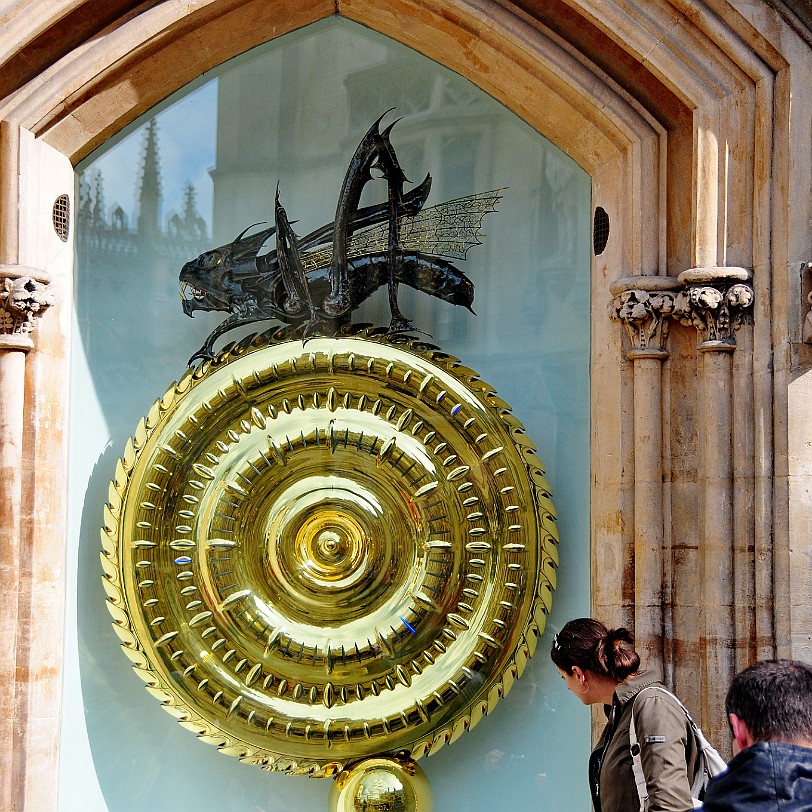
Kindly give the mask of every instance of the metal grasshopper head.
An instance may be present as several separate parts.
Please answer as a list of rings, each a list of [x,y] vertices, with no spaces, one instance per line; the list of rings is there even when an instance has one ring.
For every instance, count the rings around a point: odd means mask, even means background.
[[[277,231],[272,227],[245,238],[246,233],[257,224],[253,224],[243,231],[230,243],[203,253],[183,266],[179,275],[183,312],[191,317],[196,310],[212,310],[233,311],[233,306],[246,296],[245,285],[252,279],[258,278],[257,255],[264,243]]]

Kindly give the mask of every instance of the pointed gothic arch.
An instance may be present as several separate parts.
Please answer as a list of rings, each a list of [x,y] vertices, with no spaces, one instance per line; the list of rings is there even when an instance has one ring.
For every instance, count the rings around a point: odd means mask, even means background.
[[[58,748],[60,658],[47,638],[60,623],[64,574],[52,568],[64,545],[64,437],[59,427],[69,357],[71,257],[40,213],[70,186],[72,165],[174,90],[247,48],[337,13],[398,40],[472,80],[573,157],[593,176],[593,202],[610,215],[611,238],[593,266],[592,371],[595,386],[592,515],[593,611],[611,622],[632,625],[645,648],[703,717],[703,725],[721,738],[720,699],[730,672],[758,656],[809,656],[809,574],[795,549],[807,550],[802,530],[812,519],[802,448],[808,433],[793,406],[810,387],[794,377],[811,360],[800,345],[802,264],[810,254],[810,34],[806,24],[781,3],[669,2],[657,4],[475,0],[303,0],[119,4],[94,28],[92,4],[78,0],[56,7],[20,0],[3,36],[0,63],[13,68],[0,109],[0,262],[7,278],[27,275],[59,290],[59,305],[42,318],[36,341],[5,346],[4,354],[29,353],[27,364],[8,361],[2,400],[17,434],[1,448],[6,462],[18,453],[17,474],[2,479],[5,506],[0,525],[8,552],[4,593],[16,595],[0,619],[16,647],[0,664],[4,706],[17,708],[0,733],[4,756],[0,805],[36,810],[56,808],[49,774]],[[735,353],[704,335],[674,322],[669,340],[649,307],[644,326],[615,310],[628,335],[604,316],[614,296],[645,302],[662,293],[732,283],[733,277],[753,283],[753,324],[738,331]],[[54,33],[68,20],[85,33],[74,43],[57,47]],[[25,424],[21,399],[8,397],[5,389],[25,391]],[[705,674],[703,686],[690,688],[690,674]]]

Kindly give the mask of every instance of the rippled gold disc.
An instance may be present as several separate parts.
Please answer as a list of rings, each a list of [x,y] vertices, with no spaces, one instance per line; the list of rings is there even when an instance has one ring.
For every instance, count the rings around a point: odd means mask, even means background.
[[[104,583],[121,646],[152,694],[188,729],[223,752],[268,769],[322,776],[338,774],[348,762],[387,752],[409,753],[414,760],[454,740],[493,709],[531,657],[549,609],[557,564],[555,515],[543,469],[520,424],[490,387],[457,360],[414,339],[368,331],[342,337],[286,341],[284,333],[254,338],[191,370],[154,405],[128,444],[111,487],[102,530]]]
[[[328,805],[329,812],[433,812],[433,799],[429,782],[421,768],[413,761],[404,761],[388,758],[371,758],[353,766],[337,776],[330,790]]]

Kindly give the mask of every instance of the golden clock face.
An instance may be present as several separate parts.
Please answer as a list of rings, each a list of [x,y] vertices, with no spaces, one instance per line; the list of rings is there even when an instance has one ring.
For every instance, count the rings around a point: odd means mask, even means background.
[[[182,725],[224,752],[271,770],[331,776],[359,758],[398,751],[417,759],[452,741],[490,712],[524,669],[549,612],[557,562],[555,515],[542,466],[520,423],[493,390],[458,360],[411,337],[395,337],[369,330],[341,337],[286,340],[283,334],[251,340],[190,371],[156,403],[137,429],[117,467],[102,530],[104,583],[121,646],[149,690]]]

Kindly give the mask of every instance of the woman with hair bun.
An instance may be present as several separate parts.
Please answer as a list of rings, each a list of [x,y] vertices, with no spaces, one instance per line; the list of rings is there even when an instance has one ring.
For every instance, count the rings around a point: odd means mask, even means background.
[[[589,617],[569,621],[554,638],[551,656],[568,688],[586,705],[601,703],[609,721],[589,759],[589,785],[595,812],[686,812],[694,807],[691,795],[691,784],[699,764],[696,740],[683,708],[652,673],[640,670],[640,658],[633,646],[633,637],[626,628],[610,629]],[[639,747],[640,762],[645,783],[639,794],[636,784],[630,740],[632,713]],[[644,805],[640,800],[647,792],[648,800]]]

